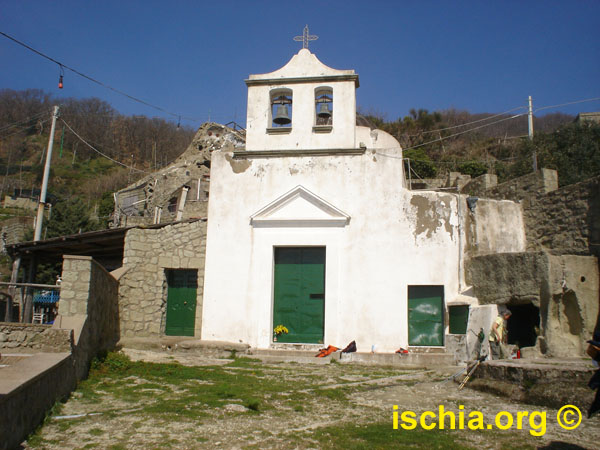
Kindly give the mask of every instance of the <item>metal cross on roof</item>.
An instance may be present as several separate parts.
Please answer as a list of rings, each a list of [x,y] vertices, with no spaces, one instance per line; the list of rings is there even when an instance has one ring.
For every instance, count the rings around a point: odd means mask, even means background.
[[[313,41],[318,39],[318,36],[309,34],[309,29],[308,25],[306,25],[303,30],[303,35],[294,37],[294,41],[302,41],[303,43],[303,48],[304,48],[308,49],[308,45],[309,41]]]

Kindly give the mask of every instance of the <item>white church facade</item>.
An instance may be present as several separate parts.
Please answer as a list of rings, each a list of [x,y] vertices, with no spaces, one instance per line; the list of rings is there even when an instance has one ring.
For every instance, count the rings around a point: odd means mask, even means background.
[[[464,264],[467,241],[477,232],[479,245],[495,252],[499,242],[511,243],[499,251],[523,251],[525,243],[520,207],[510,202],[517,226],[500,230],[467,224],[469,212],[465,196],[429,191],[412,191],[406,188],[402,148],[395,138],[383,131],[356,125],[356,90],[359,86],[358,75],[352,70],[337,70],[324,65],[305,47],[278,71],[249,76],[246,145],[233,151],[217,150],[212,153],[204,289],[200,332],[202,340],[244,342],[255,348],[276,348],[291,344],[344,346],[355,339],[359,351],[392,352],[401,347],[444,347],[449,330],[449,307],[472,303],[477,299],[460,294],[466,291]],[[273,334],[278,324],[288,328],[288,334]]]

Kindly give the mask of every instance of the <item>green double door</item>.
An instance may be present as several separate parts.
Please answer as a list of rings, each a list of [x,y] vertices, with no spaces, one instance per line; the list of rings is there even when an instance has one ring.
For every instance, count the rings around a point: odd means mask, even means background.
[[[194,336],[195,326],[196,305],[197,291],[197,270],[171,269],[166,272],[168,286],[166,319],[165,334],[172,336]]]
[[[444,286],[408,286],[408,309],[409,345],[414,346],[444,346],[443,336],[444,328],[444,299],[443,301],[444,290]]]
[[[282,334],[277,337],[278,342],[297,343],[322,343],[324,335],[325,267],[325,247],[276,247],[274,253],[275,264],[274,271],[274,289],[273,328],[279,325],[283,325],[289,330],[289,334]]]

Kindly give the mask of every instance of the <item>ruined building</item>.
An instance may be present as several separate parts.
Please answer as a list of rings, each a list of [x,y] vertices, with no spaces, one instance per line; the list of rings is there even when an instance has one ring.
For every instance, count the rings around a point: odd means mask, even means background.
[[[165,223],[192,218],[205,218],[207,214],[208,195],[210,176],[210,163],[211,153],[217,148],[225,148],[243,145],[245,132],[214,123],[206,123],[199,129],[186,151],[164,169],[146,176],[137,182],[114,194],[115,208],[112,226],[117,227]]]

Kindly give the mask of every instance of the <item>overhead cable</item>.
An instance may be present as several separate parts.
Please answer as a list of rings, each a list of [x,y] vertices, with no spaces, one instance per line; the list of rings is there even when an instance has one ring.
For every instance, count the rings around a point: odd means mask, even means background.
[[[521,107],[516,107],[507,111],[500,113],[484,118],[458,125],[428,131],[424,131],[420,133],[413,135],[405,135],[410,137],[414,137],[426,134],[439,132],[451,129],[459,128],[481,122],[493,119],[507,114],[511,112],[516,111],[520,109],[528,109],[524,106],[519,106]]]
[[[405,148],[402,150],[406,150],[418,148],[427,145],[438,142],[457,136],[471,132],[479,129],[499,123],[517,118],[523,116],[527,115],[527,113],[522,113],[490,123],[482,125],[460,132],[450,135],[442,137],[437,139],[414,146]]]
[[[114,159],[98,150],[90,144],[77,133],[68,123],[61,119],[61,120],[70,131],[87,146],[97,153],[113,162],[129,169],[143,173],[149,173],[139,169],[132,166],[129,166],[119,161]]]
[[[592,98],[575,101],[565,103],[561,104],[548,106],[537,108],[533,111],[536,112],[542,110],[555,108],[563,106],[587,102],[596,101],[600,100],[600,97],[595,97],[597,98]]]
[[[56,64],[60,67],[67,69],[76,74],[90,81],[139,103],[157,110],[174,117],[196,122],[201,122],[201,120],[184,116],[180,114],[171,112],[161,107],[157,106],[133,96],[110,86],[63,63],[39,51],[28,45],[5,33],[0,30],[0,34],[31,51]]]
[[[0,138],[5,139],[12,136],[20,133],[25,132],[27,127],[21,126],[19,130],[14,131],[11,133],[6,135],[0,136]],[[52,119],[45,119],[40,121],[36,123],[40,125],[41,125],[51,120]]]
[[[45,110],[43,111],[38,113],[25,119],[3,126],[5,127],[0,128],[0,132],[4,131],[11,128],[28,122],[34,120],[40,116],[47,114],[49,110]]]

